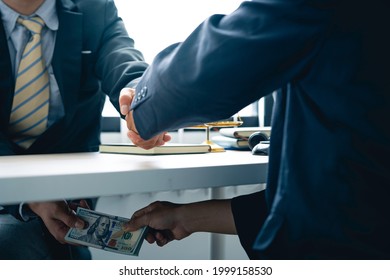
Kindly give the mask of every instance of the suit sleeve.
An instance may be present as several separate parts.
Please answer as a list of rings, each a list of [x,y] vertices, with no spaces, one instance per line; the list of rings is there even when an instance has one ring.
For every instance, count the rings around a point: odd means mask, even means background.
[[[96,65],[96,73],[101,78],[103,91],[109,96],[111,102],[119,112],[119,91],[130,84],[135,87],[136,83],[136,79],[141,77],[148,65],[144,60],[143,53],[134,47],[134,41],[128,34],[122,19],[118,16],[118,12],[113,1],[106,1],[105,12],[101,15],[104,16],[104,26],[102,32],[102,36],[100,40],[101,44]],[[94,18],[96,15],[92,15]]]
[[[0,132],[0,156],[14,155],[15,154],[12,147],[12,143]],[[5,213],[11,214],[11,215],[20,220],[22,220],[22,219],[19,213],[19,204],[14,204],[16,205],[1,205],[0,210],[0,214]]]
[[[229,15],[213,15],[205,21],[182,43],[170,46],[159,54],[143,76],[136,89],[137,93],[144,90],[138,101],[131,103],[136,126],[142,138],[147,139],[161,132],[196,124],[219,120],[228,118],[249,104],[268,94],[297,77],[308,67],[311,60],[318,52],[325,37],[330,11],[315,1],[296,0],[288,1],[244,1],[238,9]]]
[[[1,131],[0,134],[0,156],[13,155],[15,154],[13,150],[13,145]]]
[[[250,259],[255,259],[256,257],[254,253],[252,248],[257,235],[267,216],[268,211],[265,199],[265,191],[263,191],[250,194],[236,197],[232,199],[231,206],[236,228],[241,244]]]

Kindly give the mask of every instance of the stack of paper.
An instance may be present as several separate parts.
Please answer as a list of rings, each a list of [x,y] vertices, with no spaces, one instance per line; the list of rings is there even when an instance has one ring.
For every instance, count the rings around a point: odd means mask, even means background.
[[[251,135],[255,133],[260,132],[264,134],[265,138],[270,138],[271,128],[269,127],[235,127],[233,128],[221,128],[219,131],[220,135],[213,136],[212,139],[213,142],[227,149],[249,150],[249,144],[248,140]]]

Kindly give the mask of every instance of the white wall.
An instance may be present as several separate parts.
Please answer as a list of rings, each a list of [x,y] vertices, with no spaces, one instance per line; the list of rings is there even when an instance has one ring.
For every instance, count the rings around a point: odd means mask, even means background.
[[[166,47],[172,44],[183,40],[204,20],[212,14],[226,14],[231,12],[238,7],[242,0],[115,0],[115,3],[130,35],[135,41],[136,48],[142,51],[147,62],[151,63],[155,55]]]

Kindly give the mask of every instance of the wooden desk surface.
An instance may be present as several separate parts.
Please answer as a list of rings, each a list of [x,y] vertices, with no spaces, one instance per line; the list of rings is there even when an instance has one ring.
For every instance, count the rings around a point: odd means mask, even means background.
[[[0,204],[14,203],[24,201],[40,201],[56,199],[90,197],[160,191],[228,186],[264,183],[266,179],[268,157],[260,156],[254,156],[248,151],[228,151],[220,153],[148,156],[113,154],[85,153],[14,156],[0,156]]]

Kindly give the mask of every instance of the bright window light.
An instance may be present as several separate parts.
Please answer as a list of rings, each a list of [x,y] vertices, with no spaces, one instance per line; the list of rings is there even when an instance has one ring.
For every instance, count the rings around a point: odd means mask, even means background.
[[[182,41],[202,22],[207,18],[213,14],[226,14],[232,12],[238,7],[242,0],[114,0],[119,12],[119,15],[123,20],[130,36],[135,40],[135,47],[143,53],[146,60],[149,64],[158,53],[171,44]]]

